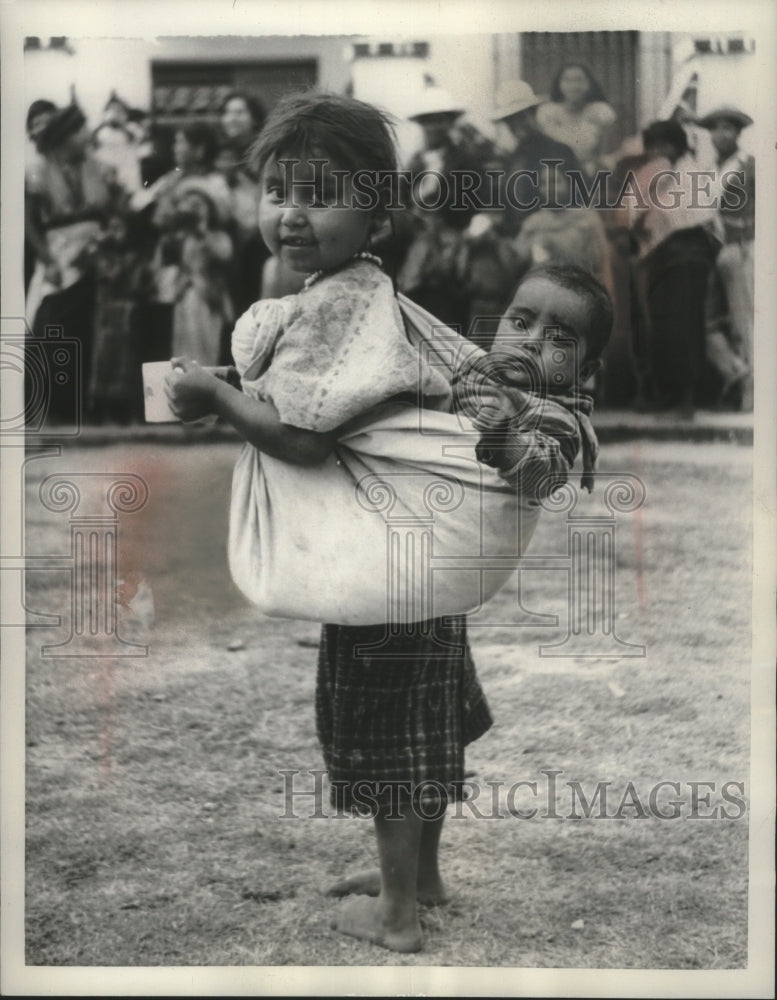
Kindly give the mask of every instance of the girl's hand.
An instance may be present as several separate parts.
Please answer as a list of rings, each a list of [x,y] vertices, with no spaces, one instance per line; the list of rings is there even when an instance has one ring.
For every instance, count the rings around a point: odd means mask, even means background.
[[[219,380],[215,375],[210,373],[195,361],[181,357],[171,359],[172,369],[165,379],[165,392],[172,410],[184,422],[194,421],[213,412],[213,400]]]

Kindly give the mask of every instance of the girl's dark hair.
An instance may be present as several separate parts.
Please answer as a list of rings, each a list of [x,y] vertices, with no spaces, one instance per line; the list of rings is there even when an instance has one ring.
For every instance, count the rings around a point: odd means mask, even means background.
[[[531,278],[544,278],[577,294],[585,300],[588,306],[588,313],[585,324],[575,332],[585,339],[586,352],[580,363],[597,360],[603,352],[609,341],[613,324],[613,307],[609,294],[600,281],[584,268],[571,264],[540,264],[530,269],[520,280],[519,287]]]
[[[553,81],[550,92],[550,99],[554,102],[562,102],[564,98],[561,92],[560,85],[561,77],[566,70],[572,68],[581,69],[587,78],[589,86],[586,104],[598,101],[607,102],[607,99],[601,86],[590,70],[584,63],[578,62],[568,62],[563,64],[556,74]]]
[[[219,148],[218,135],[214,128],[206,122],[195,121],[181,126],[179,130],[191,146],[199,146],[202,150],[203,165],[212,167]]]
[[[346,96],[313,92],[290,94],[282,99],[271,112],[260,135],[249,151],[249,164],[259,174],[270,158],[331,158],[337,168],[354,172],[362,170],[381,172],[385,177],[398,169],[392,121],[388,115],[370,104]],[[387,187],[379,183],[378,189],[381,200],[388,195]]]
[[[223,115],[228,104],[233,100],[238,99],[243,101],[247,108],[253,121],[255,129],[259,131],[262,127],[267,116],[265,107],[259,99],[254,95],[246,91],[236,89],[229,92],[221,103],[218,110],[219,116]]]
[[[677,150],[678,157],[687,152],[689,148],[687,136],[685,131],[680,123],[672,119],[651,122],[642,132],[643,148],[647,150],[658,145],[668,144]]]

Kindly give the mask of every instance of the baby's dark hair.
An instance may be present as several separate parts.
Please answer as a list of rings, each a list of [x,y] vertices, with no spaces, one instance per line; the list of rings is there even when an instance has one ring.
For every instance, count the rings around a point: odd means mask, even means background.
[[[588,306],[587,322],[585,328],[575,332],[585,339],[586,351],[585,355],[581,360],[581,364],[598,360],[609,342],[613,323],[613,307],[609,294],[600,281],[584,268],[571,264],[540,264],[530,269],[519,282],[519,286],[531,278],[544,278],[574,292],[584,299]]]
[[[315,92],[303,92],[289,95],[282,99],[270,113],[260,135],[249,151],[248,158],[251,167],[259,174],[269,159],[320,158],[330,157],[340,169],[354,172],[363,170],[379,172],[385,178],[397,170],[397,156],[392,121],[389,115],[370,104],[345,96]],[[385,204],[388,188],[385,182],[377,185],[381,205]]]

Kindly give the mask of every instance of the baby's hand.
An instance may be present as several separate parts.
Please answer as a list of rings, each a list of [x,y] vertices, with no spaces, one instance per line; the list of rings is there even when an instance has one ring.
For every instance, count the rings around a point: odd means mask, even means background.
[[[165,392],[172,410],[184,422],[194,421],[213,412],[213,400],[219,380],[215,375],[208,372],[195,361],[185,358],[173,358],[171,361],[172,369],[165,379]]]

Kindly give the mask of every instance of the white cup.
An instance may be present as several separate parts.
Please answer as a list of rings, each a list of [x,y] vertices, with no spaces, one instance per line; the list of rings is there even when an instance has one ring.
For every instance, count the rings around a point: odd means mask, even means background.
[[[145,421],[152,423],[181,422],[170,408],[164,387],[165,376],[172,370],[171,361],[159,361],[142,363],[142,373],[144,392]]]

